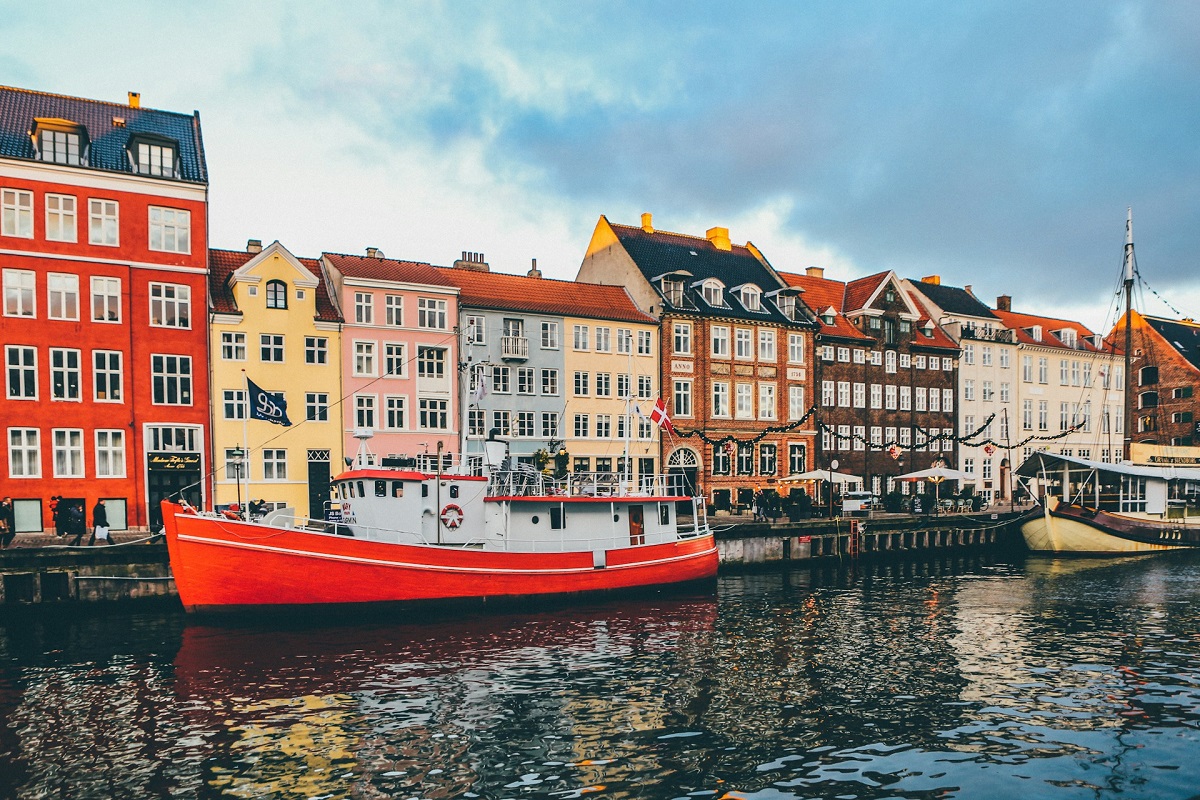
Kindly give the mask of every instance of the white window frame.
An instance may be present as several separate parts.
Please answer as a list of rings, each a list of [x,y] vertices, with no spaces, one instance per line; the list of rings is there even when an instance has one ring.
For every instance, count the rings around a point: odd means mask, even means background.
[[[47,320],[79,321],[80,308],[79,287],[79,274],[51,272],[47,274]],[[73,302],[73,316],[69,313]]]
[[[148,248],[153,251],[191,254],[190,211],[151,205],[148,210],[149,226]]]
[[[25,270],[5,268],[3,272],[4,306],[4,316],[24,318],[36,318],[36,273],[31,270]]]
[[[95,447],[95,477],[100,478],[125,478],[127,461],[125,450],[125,431],[118,429],[98,429],[94,431]]]
[[[52,450],[52,473],[54,478],[82,478],[86,477],[84,462],[83,429],[79,428],[52,428],[51,432]],[[64,441],[60,445],[60,435]]]
[[[264,448],[262,452],[262,482],[286,482],[288,478],[288,465],[287,450],[280,448]]]
[[[45,233],[47,241],[56,241],[73,243],[77,242],[78,236],[77,198],[71,195],[48,193],[45,196]]]
[[[120,245],[119,206],[118,201],[96,198],[89,198],[89,243],[95,245],[116,247]]]
[[[377,367],[376,350],[377,341],[353,340],[354,356],[353,375],[360,377],[378,377]]]
[[[447,326],[447,301],[440,298],[418,297],[418,327],[423,329],[436,330],[445,330]]]
[[[40,432],[39,428],[9,427],[7,431],[8,465],[8,477],[15,479],[40,479],[42,474],[40,444]]]
[[[181,329],[191,329],[191,287],[187,285],[156,282],[151,282],[148,288],[150,319],[150,327]],[[174,311],[175,324],[168,322],[168,311]],[[181,319],[181,308],[187,324],[178,324],[178,320]],[[156,321],[155,306],[160,306]]]
[[[115,350],[92,350],[92,366],[93,402],[100,403],[124,403],[123,352]],[[101,397],[99,392],[102,387],[107,390],[111,388],[111,375],[116,375],[116,397],[109,396]],[[115,371],[112,366],[112,356],[116,356],[116,366]],[[103,364],[97,364],[98,357],[105,359]]]
[[[50,400],[54,402],[82,402],[82,351],[74,348],[57,348],[51,347],[48,354],[48,365],[50,373]],[[64,396],[60,397],[55,396],[54,389],[56,373],[63,373]],[[69,392],[70,378],[73,372],[75,379],[75,392],[73,397]],[[63,366],[56,366],[56,357],[61,357]],[[74,368],[69,365],[71,354],[74,354]]]
[[[355,324],[373,325],[374,309],[374,294],[370,292],[355,292],[354,298]]]
[[[92,276],[90,280],[91,300],[90,305],[92,322],[107,324],[120,324],[122,320],[122,278],[109,276]],[[102,301],[103,311],[102,316],[97,316],[97,300]],[[115,319],[109,317],[115,309]]]
[[[34,239],[33,210],[33,191],[5,188],[0,190],[0,235],[17,238]]]
[[[40,393],[39,359],[36,347],[27,345],[5,345],[5,374],[6,398],[10,400],[27,400],[38,401]],[[12,373],[14,369],[19,370],[22,391],[31,384],[33,390],[33,394],[13,394]],[[32,364],[26,364],[24,356],[31,352],[33,353]],[[12,354],[16,350],[21,356],[14,366]]]
[[[192,382],[194,374],[192,370],[192,357],[184,355],[151,353],[151,391],[152,405],[187,406],[193,405],[194,397],[192,390]],[[171,402],[167,399],[171,394],[168,386],[173,383],[176,385],[175,394],[180,398],[178,402]],[[160,378],[163,382],[163,389],[162,400],[157,399],[155,384]],[[168,359],[174,359],[175,371],[167,371]],[[162,359],[162,370],[156,371],[156,359]],[[185,391],[188,398],[186,402],[182,401]],[[187,368],[186,372],[180,369],[185,364]]]

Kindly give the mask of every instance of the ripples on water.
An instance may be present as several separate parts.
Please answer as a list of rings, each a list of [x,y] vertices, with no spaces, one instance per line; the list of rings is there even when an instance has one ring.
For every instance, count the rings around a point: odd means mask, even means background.
[[[1200,789],[1200,636],[1200,553],[1114,561],[1031,559],[1015,565],[954,561],[861,568],[857,573],[799,571],[722,577],[716,595],[606,604],[579,609],[389,624],[234,627],[196,626],[175,614],[0,618],[0,797],[518,798],[676,798],[1195,797]]]

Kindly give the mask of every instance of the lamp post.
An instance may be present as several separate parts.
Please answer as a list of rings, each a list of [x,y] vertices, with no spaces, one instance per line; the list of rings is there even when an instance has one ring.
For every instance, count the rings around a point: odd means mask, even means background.
[[[240,480],[244,463],[245,451],[240,448],[234,448],[230,454],[235,478],[237,497],[238,515],[244,517],[244,513],[242,507],[240,485]]]
[[[833,519],[833,491],[834,485],[832,472],[838,468],[840,462],[836,459],[833,459],[830,463],[830,472],[828,484],[829,510],[829,518]]]

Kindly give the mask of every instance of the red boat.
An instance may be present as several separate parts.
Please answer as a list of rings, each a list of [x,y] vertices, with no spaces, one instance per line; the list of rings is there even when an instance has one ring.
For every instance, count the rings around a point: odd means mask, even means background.
[[[289,509],[279,509],[255,521],[163,502],[163,516],[172,570],[181,601],[189,613],[289,607],[457,600],[491,601],[561,595],[592,594],[712,580],[717,573],[717,551],[701,501],[672,488],[666,476],[650,476],[634,481],[610,475],[572,474],[556,480],[521,465],[478,476],[371,467],[350,470],[333,480],[331,504],[324,521],[299,518]]]

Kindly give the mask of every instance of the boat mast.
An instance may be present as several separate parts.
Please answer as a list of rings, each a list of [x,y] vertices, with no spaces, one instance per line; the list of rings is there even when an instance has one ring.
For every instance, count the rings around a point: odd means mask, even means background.
[[[1132,289],[1134,281],[1134,250],[1132,230],[1132,211],[1130,206],[1127,211],[1126,239],[1124,251],[1124,291],[1125,295],[1124,354],[1124,399],[1126,410],[1123,457],[1128,460],[1130,458],[1131,428],[1134,422],[1131,412],[1134,408],[1131,402],[1131,395],[1132,333],[1131,325],[1132,305]]]

